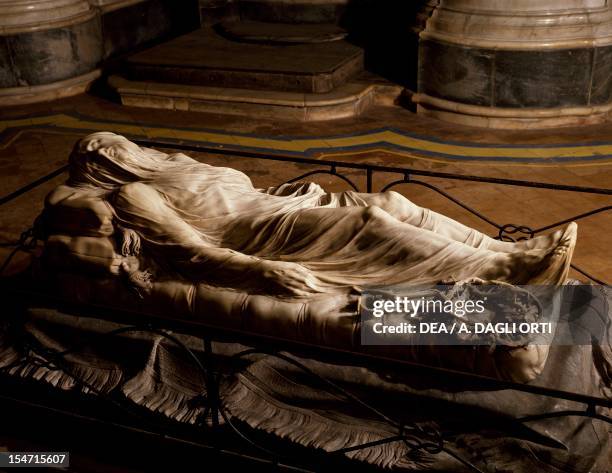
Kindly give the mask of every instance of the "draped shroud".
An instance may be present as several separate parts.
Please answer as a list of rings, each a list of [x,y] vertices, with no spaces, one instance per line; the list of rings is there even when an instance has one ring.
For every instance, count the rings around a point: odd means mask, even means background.
[[[397,220],[377,207],[369,207],[358,192],[327,193],[316,183],[294,183],[258,190],[245,174],[234,169],[201,163],[183,154],[168,154],[138,146],[126,140],[112,146],[98,149],[92,142],[99,133],[80,141],[72,155],[69,185],[89,189],[110,202],[119,225],[135,230],[150,248],[154,248],[158,259],[173,259],[172,249],[180,245],[225,248],[263,259],[297,262],[311,270],[324,292],[341,293],[358,292],[370,285],[409,283],[422,284],[451,279],[460,280],[481,274],[484,268],[493,265],[498,253],[440,237],[435,232]],[[224,272],[221,264],[214,271]]]
[[[367,287],[421,285],[446,281],[509,284],[532,283],[543,274],[555,285],[565,282],[576,234],[574,223],[561,232],[556,247],[536,250],[547,255],[563,246],[567,251],[553,264],[530,268],[526,260],[532,255],[508,243],[488,249],[493,239],[390,193],[401,204],[419,211],[406,220],[383,200],[390,195],[350,192],[328,193],[315,183],[292,183],[263,189],[255,187],[246,175],[231,168],[208,166],[180,153],[171,154],[140,147],[117,134],[95,133],[78,142],[70,158],[70,180],[47,196],[45,210],[49,237],[45,252],[51,275],[48,282],[58,294],[87,303],[197,321],[290,340],[373,353],[523,382],[533,379],[543,369],[548,352],[547,345],[498,347],[496,342],[478,347],[438,347],[407,336],[402,347],[370,347],[359,344],[361,299],[358,295]],[[304,291],[273,284],[289,280],[296,268],[307,277]],[[90,277],[93,266],[105,277]],[[516,273],[511,263],[521,262]]]

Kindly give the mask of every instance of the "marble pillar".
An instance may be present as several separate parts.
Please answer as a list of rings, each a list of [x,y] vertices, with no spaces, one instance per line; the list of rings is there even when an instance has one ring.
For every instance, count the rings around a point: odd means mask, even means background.
[[[0,0],[0,107],[51,100],[83,93],[100,74],[106,59],[132,51],[141,46],[199,28],[198,5],[197,0]]]
[[[612,106],[612,11],[607,0],[441,0],[420,35],[418,90],[413,97],[419,112],[445,120],[471,125],[498,128],[530,128],[588,124],[607,120]]]
[[[6,0],[0,2],[0,105],[13,105],[53,99],[83,92],[99,74],[98,65],[101,58],[101,39],[99,22],[95,10],[87,0]]]

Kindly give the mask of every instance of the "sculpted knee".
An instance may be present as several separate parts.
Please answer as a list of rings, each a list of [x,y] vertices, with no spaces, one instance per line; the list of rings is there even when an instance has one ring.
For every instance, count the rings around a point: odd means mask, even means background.
[[[398,192],[392,191],[386,191],[384,194],[389,206],[393,211],[395,215],[399,215],[401,219],[413,223],[417,223],[421,221],[423,217],[423,209]]]
[[[389,215],[380,207],[376,205],[372,205],[367,207],[366,207],[361,211],[363,220],[368,221],[378,219],[383,219]]]
[[[419,207],[407,198],[401,194],[395,191],[385,191],[383,194],[388,203],[395,207],[399,208],[408,209],[419,209]]]
[[[382,196],[383,194],[385,200],[390,203],[397,203],[403,200],[407,200],[407,199],[397,192],[392,190],[387,190],[382,193]]]

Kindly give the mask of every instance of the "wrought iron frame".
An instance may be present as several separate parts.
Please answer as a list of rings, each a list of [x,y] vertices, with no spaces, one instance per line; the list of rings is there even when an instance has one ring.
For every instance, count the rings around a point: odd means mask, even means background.
[[[565,416],[583,416],[612,424],[612,418],[598,412],[598,408],[612,408],[612,400],[538,386],[519,384],[441,368],[434,368],[404,361],[280,339],[234,330],[155,317],[148,315],[56,300],[52,295],[12,286],[1,288],[12,301],[37,301],[76,315],[83,313],[100,318],[125,323],[128,319],[136,323],[110,332],[99,340],[129,332],[141,331],[155,334],[178,346],[201,373],[205,383],[204,397],[206,408],[200,426],[215,430],[223,423],[275,465],[286,465],[281,452],[275,452],[253,440],[234,420],[220,394],[221,378],[228,374],[215,359],[211,342],[217,340],[234,341],[254,347],[234,355],[233,359],[241,359],[256,354],[274,356],[316,378],[328,388],[397,429],[397,435],[375,442],[341,449],[327,454],[332,457],[386,443],[403,442],[411,453],[434,455],[444,451],[474,471],[481,471],[458,453],[449,448],[441,432],[434,427],[416,423],[406,424],[399,423],[336,384],[314,373],[288,353],[377,368],[408,370],[414,374],[435,372],[452,382],[468,382],[480,389],[508,389],[585,404],[585,410],[573,410],[538,414],[536,418],[551,418]],[[375,172],[397,174],[402,177],[382,187],[381,193],[397,186],[409,184],[423,186],[436,192],[495,228],[498,240],[513,241],[531,238],[536,234],[575,220],[582,219],[612,210],[612,205],[594,209],[536,229],[520,224],[500,224],[436,186],[419,178],[426,177],[510,186],[612,196],[612,189],[571,186],[528,181],[492,178],[368,164],[277,155],[264,157],[258,153],[206,147],[193,144],[146,140],[135,140],[139,144],[145,146],[222,155],[309,165],[317,167],[287,182],[296,182],[312,176],[324,174],[340,178],[356,191],[360,188],[350,179],[341,173],[339,169],[359,170],[365,172],[366,192],[373,192],[373,179]],[[64,352],[50,352],[32,344],[25,346],[24,357],[17,363],[44,363],[48,369],[65,371],[80,384],[104,399],[110,397],[72,374],[63,357],[82,348],[79,344]],[[0,205],[7,203],[66,171],[68,166],[63,166],[0,199]],[[0,268],[0,276],[13,256],[19,250],[29,250],[36,247],[37,236],[31,228],[22,234],[14,249]],[[204,355],[202,359],[171,332],[196,336],[202,340]],[[598,284],[606,284],[578,267],[573,266],[577,271]],[[122,409],[130,410],[130,406],[120,405]],[[9,367],[4,367],[0,372],[6,372]],[[527,422],[532,417],[518,420]],[[212,419],[207,425],[206,418]]]

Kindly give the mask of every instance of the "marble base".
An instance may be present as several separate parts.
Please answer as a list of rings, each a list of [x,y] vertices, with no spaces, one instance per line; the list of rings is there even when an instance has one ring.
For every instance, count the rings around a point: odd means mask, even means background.
[[[558,48],[566,49],[603,46],[612,44],[612,9],[607,0],[441,0],[427,23],[427,27],[421,36],[424,39],[450,43],[486,49],[533,50],[548,50]]]
[[[102,57],[101,38],[98,18],[92,18],[84,22],[53,29],[0,36],[0,89],[27,87],[56,83],[88,73],[97,68]]]
[[[188,85],[286,91],[308,93],[326,93],[345,83],[363,70],[363,50],[347,41],[338,41],[326,43],[283,45],[243,43],[231,41],[209,29],[201,29],[133,55],[126,60],[123,70],[129,79],[137,81],[146,81]]]
[[[0,36],[14,35],[61,28],[85,22],[93,18],[96,13],[87,0],[7,0],[0,2]]]
[[[98,69],[104,59],[133,50],[146,43],[197,28],[199,24],[197,0],[182,1],[178,3],[173,0],[92,0],[93,8],[85,0],[47,0],[43,2],[14,0],[7,8],[0,6],[0,106],[44,101],[76,94],[85,91],[93,78],[99,75]]]
[[[463,125],[499,129],[535,129],[590,125],[603,123],[609,121],[612,116],[612,104],[608,104],[596,106],[549,108],[522,108],[518,109],[469,105],[441,99],[422,94],[415,94],[410,98],[417,106],[417,113],[444,121]]]
[[[500,120],[510,123],[510,127],[540,124],[544,127],[606,120],[608,104],[612,104],[612,75],[609,70],[612,59],[612,9],[606,0],[514,0],[505,2],[485,0],[440,0],[420,35],[418,81],[417,88],[421,112],[456,121],[461,114],[465,114],[465,120],[471,124],[483,123],[487,126],[506,126]]]
[[[101,74],[100,70],[95,70],[79,76],[64,80],[42,85],[6,88],[0,88],[0,104],[3,106],[10,106],[41,102],[55,100],[80,94],[86,92],[94,81],[99,78]]]
[[[116,10],[128,7],[147,0],[89,0],[90,4],[97,7],[101,13],[107,13]]]
[[[99,74],[98,68],[102,55],[102,40],[96,10],[85,0],[12,0],[8,2],[1,2],[0,11],[0,107],[50,100],[77,94],[83,92]]]
[[[612,101],[612,75],[609,70],[612,59],[612,46],[593,48],[556,49],[544,51],[524,50],[482,49],[424,40],[420,43],[419,62],[419,77],[418,92],[431,96],[470,105],[519,108],[530,107],[565,107],[599,105]]]
[[[471,106],[479,107],[478,116],[491,117],[496,116],[497,112],[486,112],[487,109],[499,110],[502,115],[507,112],[513,116],[542,117],[538,110],[552,110],[552,116],[559,117],[558,110],[582,110],[577,116],[583,116],[583,112],[599,106],[606,106],[612,102],[612,75],[609,71],[612,58],[612,47],[531,50],[484,49],[422,39],[419,50],[418,94],[431,106],[436,101],[435,108],[456,113],[460,110],[466,110]]]
[[[338,88],[332,92],[324,94],[311,94],[197,86],[131,81],[118,76],[110,76],[109,85],[118,92],[124,105],[149,108],[203,112],[294,121],[319,121],[353,117],[359,115],[372,104],[389,105],[397,100],[401,92],[401,87],[393,87],[363,83],[349,83]]]

